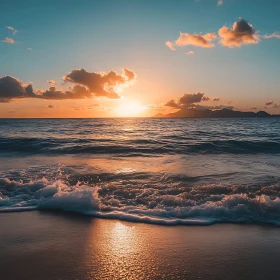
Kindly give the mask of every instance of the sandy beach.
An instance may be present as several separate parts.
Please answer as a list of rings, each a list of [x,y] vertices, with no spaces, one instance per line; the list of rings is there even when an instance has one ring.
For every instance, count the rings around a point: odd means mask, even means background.
[[[5,280],[26,279],[248,279],[278,279],[279,272],[280,228],[267,226],[250,225],[223,224],[208,226],[163,226],[124,222],[113,220],[100,219],[66,213],[58,213],[34,211],[32,212],[6,213],[0,215],[0,261],[1,279]]]

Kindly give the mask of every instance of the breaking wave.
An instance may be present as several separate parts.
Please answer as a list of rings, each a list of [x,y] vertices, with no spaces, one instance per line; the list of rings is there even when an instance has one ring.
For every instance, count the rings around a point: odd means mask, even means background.
[[[33,210],[59,210],[75,212],[96,217],[106,218],[166,225],[206,225],[225,222],[242,223],[262,223],[280,226],[280,212],[279,185],[272,185],[259,187],[211,185],[190,187],[172,186],[165,188],[148,188],[141,186],[137,188],[127,185],[123,188],[121,182],[113,184],[93,185],[78,183],[72,186],[60,180],[52,182],[44,178],[40,180],[27,182],[9,180],[3,177],[0,181],[0,212],[28,211]]]

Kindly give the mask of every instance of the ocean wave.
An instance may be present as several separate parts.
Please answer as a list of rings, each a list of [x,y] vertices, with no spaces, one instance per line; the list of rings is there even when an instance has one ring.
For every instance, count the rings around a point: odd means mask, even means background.
[[[189,187],[175,186],[156,188],[149,188],[143,184],[138,187],[127,185],[123,186],[123,182],[108,184],[93,185],[78,183],[74,186],[60,180],[52,182],[44,178],[40,180],[27,182],[11,180],[3,177],[0,181],[0,213],[19,211],[44,210],[58,210],[69,211],[97,217],[166,225],[206,225],[223,222],[244,223],[262,223],[280,226],[280,210],[279,185],[257,186],[237,186],[209,185]]]
[[[150,156],[174,154],[257,154],[261,153],[272,154],[280,153],[280,142],[275,140],[230,140],[212,140],[204,141],[200,140],[194,141],[178,139],[174,136],[173,141],[162,140],[128,139],[98,139],[52,138],[39,138],[7,137],[0,137],[0,153],[39,154],[51,154],[55,155],[60,154],[105,154],[122,155],[123,157],[136,156]]]

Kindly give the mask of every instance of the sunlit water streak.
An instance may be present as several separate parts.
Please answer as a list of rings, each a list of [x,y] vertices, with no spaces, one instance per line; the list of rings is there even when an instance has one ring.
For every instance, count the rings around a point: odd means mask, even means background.
[[[187,224],[210,224],[218,222],[241,222],[268,223],[280,226],[279,172],[280,160],[280,122],[277,118],[271,119],[96,119],[78,119],[0,120],[0,211],[4,212],[48,209],[72,211],[99,217],[168,225]]]

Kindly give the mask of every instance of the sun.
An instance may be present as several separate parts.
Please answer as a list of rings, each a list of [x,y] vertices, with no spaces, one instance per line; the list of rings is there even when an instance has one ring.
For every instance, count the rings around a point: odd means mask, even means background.
[[[123,103],[118,107],[116,109],[117,114],[121,117],[136,117],[141,115],[146,109],[146,107],[135,101],[123,101]]]

